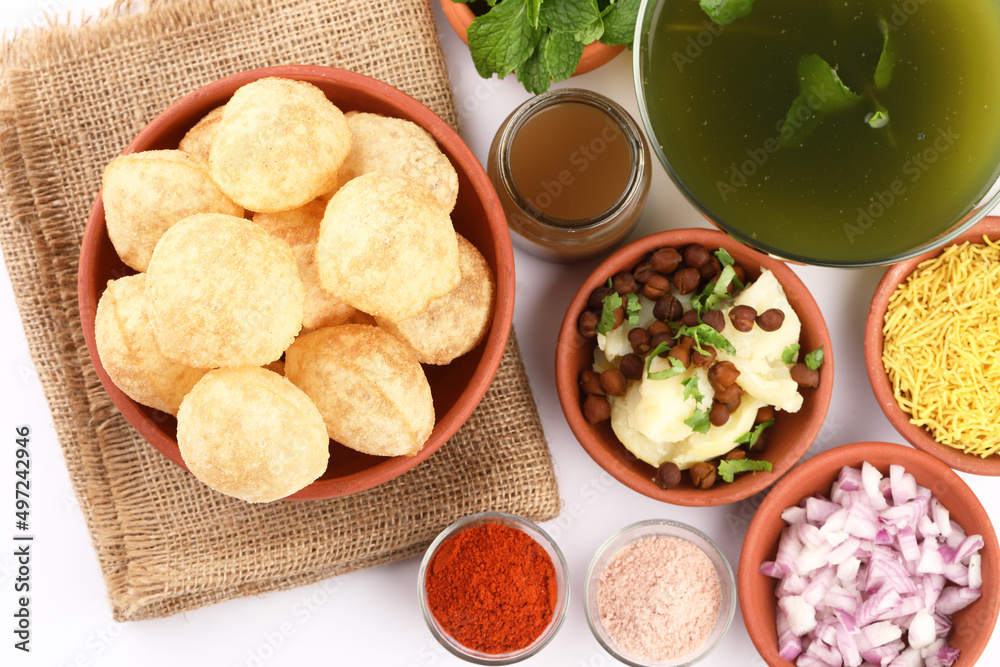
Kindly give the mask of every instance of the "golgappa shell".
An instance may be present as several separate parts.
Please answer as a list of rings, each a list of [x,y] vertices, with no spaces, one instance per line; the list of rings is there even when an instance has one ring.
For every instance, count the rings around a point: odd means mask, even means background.
[[[247,84],[238,89],[227,103],[216,127],[209,155],[210,173],[224,193],[250,211],[273,212],[296,208],[332,189],[336,183],[338,171],[351,147],[350,131],[343,113],[314,85],[300,81],[270,77]]]
[[[278,359],[301,329],[304,291],[293,252],[287,243],[270,235],[253,222],[240,218],[215,214],[199,214],[183,220],[165,233],[155,249],[147,274],[150,319],[157,342],[164,355],[178,362],[197,368],[260,366]]]
[[[417,453],[426,441],[434,427],[435,417],[430,387],[422,368],[411,350],[393,336],[376,327],[360,324],[347,324],[317,330],[299,337],[285,353],[285,375],[311,398],[323,416],[330,437],[344,446],[369,454],[381,456],[411,456]]]
[[[316,259],[320,282],[324,290],[364,312],[395,321],[413,317],[427,308],[431,301],[454,289],[460,278],[458,243],[449,214],[425,186],[415,181],[385,172],[373,172],[348,181],[329,201],[321,224]]]
[[[146,312],[147,301],[145,288],[146,274],[138,274],[110,281],[98,304],[95,322],[95,336],[98,353],[104,368],[116,386],[138,403],[175,415],[183,398],[206,371],[174,362],[163,355],[155,341]]]
[[[102,191],[108,235],[123,262],[137,271],[145,271],[156,244],[164,232],[180,220],[197,213],[221,213],[236,216],[243,216],[243,208],[229,199],[210,177],[207,163],[195,156],[179,150],[153,150],[119,156],[109,163],[103,174]]]
[[[263,368],[236,368],[211,370],[194,387],[181,404],[177,417],[177,440],[181,455],[189,470],[201,481],[217,491],[253,503],[269,502],[289,495],[305,487],[324,473],[329,457],[329,441],[321,415],[307,396],[290,382],[279,375]]]

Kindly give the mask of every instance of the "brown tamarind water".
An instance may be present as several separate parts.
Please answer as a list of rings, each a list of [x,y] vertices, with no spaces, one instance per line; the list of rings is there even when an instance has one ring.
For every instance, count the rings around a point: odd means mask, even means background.
[[[525,120],[511,143],[509,161],[514,183],[524,198],[538,210],[564,226],[578,225],[612,208],[625,193],[632,176],[632,148],[618,123],[602,109],[587,103],[571,101],[548,106]]]
[[[961,222],[987,194],[1000,174],[1000,4],[997,0],[810,0],[756,0],[748,14],[725,26],[718,25],[692,0],[663,0],[652,17],[648,42],[639,54],[646,111],[658,148],[683,191],[705,212],[756,247],[788,257],[825,264],[875,263],[903,255],[943,234]]]

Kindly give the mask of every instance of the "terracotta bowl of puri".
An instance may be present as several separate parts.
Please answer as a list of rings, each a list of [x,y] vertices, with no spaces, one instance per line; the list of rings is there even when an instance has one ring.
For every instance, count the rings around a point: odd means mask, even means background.
[[[984,236],[995,242],[1000,239],[1000,217],[988,217],[947,245],[893,265],[886,271],[873,296],[866,321],[864,343],[866,366],[870,384],[881,409],[899,434],[915,447],[939,459],[956,470],[981,475],[1000,476],[1000,454],[994,453],[983,456],[940,442],[931,430],[912,422],[912,413],[901,407],[884,361],[885,343],[884,328],[892,297],[900,286],[907,282],[921,264],[939,257],[948,249],[965,243],[982,244]],[[1000,353],[996,349],[1000,344],[994,327],[992,335],[978,341],[994,358]],[[984,383],[966,378],[961,383],[969,389]],[[994,417],[986,420],[993,432],[992,437],[996,441],[996,422]],[[987,297],[991,309],[996,310],[997,295],[993,293]],[[942,364],[933,359],[931,365],[941,369]],[[966,347],[967,343],[961,342],[958,347]]]
[[[595,41],[585,46],[578,66],[573,75],[575,76],[587,73],[607,63],[624,50],[624,45],[609,46],[597,41]],[[467,30],[476,16],[468,4],[451,0],[441,0],[440,4],[445,17],[456,33],[464,43],[468,44]]]
[[[482,254],[496,280],[495,307],[487,333],[477,347],[446,365],[423,365],[432,392],[435,423],[428,440],[415,456],[380,457],[354,451],[331,440],[329,461],[325,472],[311,484],[285,498],[289,500],[317,500],[357,493],[397,477],[429,457],[461,427],[483,397],[501,362],[512,322],[514,294],[514,258],[504,215],[494,190],[477,158],[453,129],[426,106],[406,94],[382,82],[360,74],[327,67],[291,65],[244,71],[211,83],[180,98],[152,120],[123,150],[123,155],[148,150],[176,148],[186,132],[210,111],[226,103],[238,88],[268,76],[305,81],[319,88],[343,112],[354,110],[409,120],[427,131],[454,166],[458,176],[458,198],[451,216],[454,228]],[[113,384],[96,351],[95,320],[97,304],[109,281],[136,273],[119,259],[108,235],[101,192],[97,194],[83,237],[78,280],[80,310],[86,343],[99,378],[122,415],[153,447],[176,464],[186,468],[176,441],[177,423],[175,416],[136,403]]]
[[[716,506],[745,499],[771,485],[796,464],[812,444],[823,424],[831,399],[834,375],[834,356],[828,329],[818,306],[805,285],[785,263],[746,247],[718,230],[692,228],[665,231],[642,238],[618,250],[601,263],[582,284],[567,308],[558,337],[555,364],[557,390],[562,409],[572,431],[594,461],[620,482],[649,497],[673,504],[689,506]],[[747,457],[769,461],[772,469],[737,474],[730,483],[718,478],[710,488],[696,488],[688,469],[682,466],[679,483],[664,489],[657,480],[657,469],[640,459],[623,445],[607,419],[593,423],[584,414],[585,391],[581,385],[581,374],[594,368],[596,339],[581,334],[579,323],[595,290],[607,284],[610,278],[622,272],[632,272],[660,248],[671,247],[681,252],[696,243],[714,255],[722,248],[744,271],[748,284],[757,280],[765,269],[772,273],[801,324],[798,362],[808,352],[823,348],[823,360],[818,369],[818,386],[798,388],[803,400],[797,412],[775,410],[773,425],[763,430],[763,439]]]
[[[966,536],[982,535],[981,562],[981,597],[951,615],[951,627],[946,636],[948,645],[960,652],[955,667],[968,667],[974,664],[989,642],[1000,610],[1000,546],[986,510],[969,486],[947,465],[923,452],[903,445],[880,442],[864,442],[835,447],[808,460],[789,473],[769,492],[751,520],[741,551],[737,575],[738,597],[746,629],[758,652],[770,667],[791,667],[793,663],[781,657],[776,624],[779,579],[760,573],[761,563],[776,561],[780,536],[787,525],[781,513],[818,494],[830,500],[833,485],[844,467],[860,469],[866,461],[883,475],[881,482],[891,481],[890,466],[898,465],[915,480],[916,486],[927,488],[947,511],[949,521],[958,524]],[[891,510],[898,504],[891,493],[885,492]],[[954,585],[950,580],[945,580],[945,593]],[[938,537],[941,547],[945,548],[944,537]],[[901,639],[907,641],[908,635],[904,630]],[[904,604],[908,593],[902,593]]]

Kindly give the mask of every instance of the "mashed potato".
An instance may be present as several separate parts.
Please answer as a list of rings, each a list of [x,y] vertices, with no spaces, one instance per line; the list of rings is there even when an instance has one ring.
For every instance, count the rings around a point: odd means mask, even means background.
[[[682,373],[666,379],[651,380],[646,373],[641,380],[631,382],[623,397],[609,397],[612,406],[611,425],[620,441],[641,460],[655,467],[672,460],[683,471],[698,462],[722,456],[734,448],[738,438],[753,428],[758,409],[770,405],[787,412],[796,412],[802,407],[802,397],[782,357],[785,349],[799,342],[801,324],[774,275],[765,269],[758,279],[732,299],[726,299],[717,306],[727,316],[727,325],[722,333],[735,349],[735,355],[718,349],[718,361],[731,361],[740,372],[737,382],[744,391],[740,405],[723,426],[711,426],[706,433],[697,432],[687,423],[697,410],[710,410],[715,393],[706,370],[692,366]],[[774,332],[767,332],[756,326],[744,334],[728,324],[728,312],[737,305],[750,305],[759,313],[775,307],[786,314],[782,325]],[[595,352],[595,370],[601,371],[613,366],[616,359],[633,351],[627,337],[630,327],[627,322],[622,326],[598,337],[598,348]],[[652,320],[652,303],[640,296],[641,311],[638,326],[647,327]],[[668,361],[655,356],[648,370],[654,373],[668,368]],[[684,392],[692,378],[698,392]]]

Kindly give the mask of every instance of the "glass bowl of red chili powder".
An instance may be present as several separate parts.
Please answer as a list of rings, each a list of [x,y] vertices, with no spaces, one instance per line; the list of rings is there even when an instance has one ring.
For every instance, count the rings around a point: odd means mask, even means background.
[[[455,522],[439,534],[426,551],[419,572],[419,596],[424,617],[432,634],[451,653],[473,663],[489,665],[510,664],[534,655],[554,637],[566,616],[569,598],[569,585],[566,562],[556,543],[540,528],[528,520],[511,514],[490,511],[472,515]]]
[[[591,562],[586,578],[585,607],[586,617],[596,639],[615,658],[632,667],[685,667],[696,663],[714,650],[728,630],[736,608],[735,576],[726,557],[708,536],[692,527],[675,521],[654,519],[629,525],[609,538],[599,549]]]

